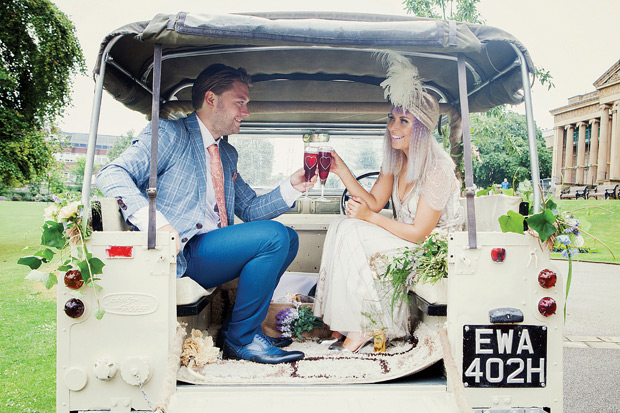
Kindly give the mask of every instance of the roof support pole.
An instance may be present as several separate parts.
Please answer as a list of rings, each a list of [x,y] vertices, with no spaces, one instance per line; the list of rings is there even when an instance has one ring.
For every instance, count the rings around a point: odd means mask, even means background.
[[[465,193],[467,205],[467,221],[469,245],[470,249],[477,249],[477,244],[475,210],[475,191],[473,179],[472,154],[471,149],[471,134],[470,127],[469,106],[467,88],[466,68],[464,56],[459,53],[457,65],[458,72],[459,94],[460,108],[462,121],[464,153],[465,179]]]
[[[517,55],[520,62],[524,97],[529,148],[531,175],[533,195],[533,210],[535,214],[541,211],[541,201],[542,197],[539,172],[539,163],[538,158],[535,125],[533,111],[530,85],[527,64],[522,52],[515,46],[511,44]]]
[[[82,226],[85,234],[88,224],[88,218],[90,214],[90,192],[96,146],[99,119],[100,115],[103,87],[103,83],[105,75],[108,54],[107,47],[102,56],[100,70],[96,82],[91,115],[89,135],[87,149],[81,196],[81,204],[83,205],[82,216]],[[108,48],[116,42],[113,40]]]
[[[148,240],[148,249],[154,249],[156,245],[156,220],[155,216],[156,212],[157,180],[158,146],[159,110],[162,54],[162,44],[154,44],[153,89],[152,99],[151,138],[151,156],[150,167],[149,186],[146,191],[149,202]]]

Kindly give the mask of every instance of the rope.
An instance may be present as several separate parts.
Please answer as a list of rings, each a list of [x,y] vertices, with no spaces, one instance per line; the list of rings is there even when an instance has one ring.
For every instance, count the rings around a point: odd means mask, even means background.
[[[444,365],[446,369],[448,385],[455,397],[458,409],[462,413],[471,413],[472,410],[467,401],[464,394],[464,387],[459,378],[458,370],[455,362],[452,356],[449,342],[446,329],[444,328],[439,331],[440,340],[443,353]]]
[[[171,398],[176,390],[176,378],[178,369],[180,365],[180,356],[182,351],[182,347],[184,339],[187,334],[185,328],[178,324],[177,326],[176,333],[171,344],[168,360],[168,364],[164,379],[160,393],[161,397],[159,402],[153,413],[165,413]]]

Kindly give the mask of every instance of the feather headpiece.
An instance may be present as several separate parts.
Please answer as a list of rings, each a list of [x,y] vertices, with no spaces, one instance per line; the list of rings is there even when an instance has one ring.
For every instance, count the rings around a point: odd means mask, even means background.
[[[399,107],[410,112],[419,120],[431,130],[433,130],[439,115],[439,108],[437,100],[430,94],[424,91],[424,85],[419,75],[418,69],[413,65],[409,59],[396,52],[389,50],[378,52],[376,55],[386,69],[387,73],[386,80],[379,85],[384,88],[384,96],[391,102],[393,106]]]
[[[409,59],[393,51],[387,50],[377,54],[383,65],[387,70],[387,79],[380,84],[384,89],[384,96],[395,106],[399,106],[406,109],[419,105],[423,91],[423,84],[419,76],[417,68],[411,63]]]

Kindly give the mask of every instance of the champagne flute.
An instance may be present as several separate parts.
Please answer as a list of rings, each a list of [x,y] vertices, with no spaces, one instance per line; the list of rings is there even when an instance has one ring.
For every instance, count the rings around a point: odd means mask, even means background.
[[[318,149],[309,145],[306,145],[304,151],[304,165],[305,177],[304,175],[305,182],[310,182],[316,172],[317,165]],[[305,199],[309,199],[308,193],[308,189],[305,194]]]
[[[325,184],[329,174],[332,160],[332,148],[328,146],[323,146],[319,148],[318,155],[318,159],[319,177],[321,181],[321,196],[315,201],[322,202],[329,202],[329,199],[325,198],[324,194]]]

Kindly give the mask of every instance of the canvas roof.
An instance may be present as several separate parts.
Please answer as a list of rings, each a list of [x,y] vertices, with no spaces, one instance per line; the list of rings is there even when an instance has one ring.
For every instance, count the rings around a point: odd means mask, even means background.
[[[458,99],[457,64],[455,59],[460,53],[466,57],[468,90],[481,89],[470,96],[469,105],[472,112],[484,111],[502,104],[518,104],[523,100],[520,68],[512,63],[518,58],[512,44],[523,53],[530,73],[534,73],[534,66],[524,46],[506,31],[483,25],[410,17],[347,13],[307,13],[197,14],[182,12],[175,15],[159,14],[149,21],[132,23],[113,31],[104,39],[94,72],[99,73],[102,53],[108,46],[111,63],[106,70],[104,88],[127,107],[148,115],[151,110],[152,97],[148,90],[152,82],[153,44],[163,44],[162,84],[162,113],[164,117],[191,111],[191,83],[200,71],[212,63],[222,63],[236,67],[243,66],[253,77],[249,121],[264,122],[285,120],[291,122],[355,122],[376,123],[385,121],[385,113],[389,110],[379,84],[385,77],[385,70],[372,52],[391,48],[409,57],[416,66],[429,87],[448,103],[456,103]]]

